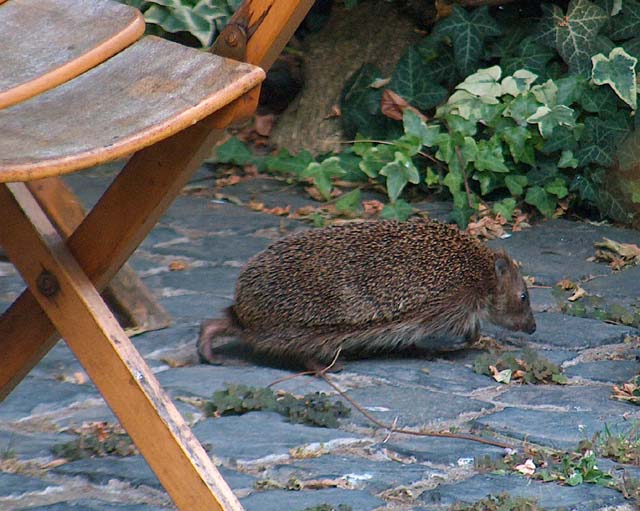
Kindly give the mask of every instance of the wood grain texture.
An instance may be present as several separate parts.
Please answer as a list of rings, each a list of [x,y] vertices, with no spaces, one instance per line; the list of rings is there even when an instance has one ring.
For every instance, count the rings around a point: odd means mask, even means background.
[[[248,10],[250,18],[249,27],[259,24],[256,30],[248,40],[245,62],[259,66],[265,70],[269,69],[292,36],[313,4],[315,0],[251,0],[242,4]]]
[[[258,87],[230,105],[193,126],[136,154],[128,163],[68,241],[71,252],[99,291],[104,288],[145,237],[210,151],[215,142],[223,136],[222,129],[237,117],[255,109],[259,93]],[[29,290],[25,290],[0,318],[0,401],[4,399],[11,391],[55,344],[60,336]]]
[[[118,319],[122,327],[130,334],[165,328],[170,325],[171,319],[168,313],[154,298],[150,291],[129,265],[125,264],[114,277],[107,288],[103,291],[102,295],[111,310]],[[60,177],[52,177],[25,183],[27,187],[47,216],[64,239],[68,238],[81,223],[85,216],[85,210],[71,190]]]
[[[144,19],[138,10],[113,1],[97,0],[12,0],[0,8],[0,83],[0,109],[15,104],[65,82],[104,61],[142,37],[145,27]]]
[[[265,77],[262,69],[222,58],[155,37],[146,37],[107,61],[71,81],[31,99],[0,111],[0,182],[24,181],[59,175],[122,157],[146,147],[186,128],[233,101],[260,83]]]
[[[67,248],[57,232],[26,187],[21,182],[0,186],[0,213],[4,221],[0,223],[0,242],[34,293],[36,299],[58,329],[166,489],[178,507],[183,511],[210,510],[241,511],[242,507],[144,361],[106,306],[91,282]],[[50,293],[38,292],[38,279],[44,272],[57,282]],[[22,257],[27,252],[31,257]]]

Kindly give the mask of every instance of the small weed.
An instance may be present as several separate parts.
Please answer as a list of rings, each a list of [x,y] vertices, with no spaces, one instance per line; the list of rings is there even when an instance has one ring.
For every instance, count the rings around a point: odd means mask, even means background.
[[[457,503],[452,506],[450,511],[544,511],[544,509],[538,506],[535,500],[518,497],[513,497],[504,492],[496,496],[491,495],[473,504],[467,504]]]
[[[621,432],[613,431],[606,424],[604,430],[596,433],[591,440],[582,442],[581,447],[591,449],[598,455],[603,457],[612,459],[618,462],[640,466],[640,423],[635,422],[630,430]]]
[[[252,411],[274,411],[288,418],[290,422],[330,428],[338,426],[338,419],[349,416],[351,410],[339,401],[332,402],[326,394],[318,392],[307,394],[301,398],[285,392],[275,392],[271,389],[246,386],[242,385],[229,385],[224,389],[214,393],[211,401],[206,403],[204,409],[207,416],[216,417],[228,415],[240,415]]]
[[[93,457],[117,456],[122,457],[137,454],[138,452],[130,437],[126,433],[119,425],[110,424],[106,422],[94,422],[85,424],[75,432],[78,436],[78,438],[70,442],[53,446],[52,451],[55,456],[67,459],[71,461]]]
[[[511,353],[499,354],[493,353],[480,355],[474,362],[474,372],[493,377],[497,382],[506,383],[517,381],[531,384],[540,383],[547,383],[564,384],[567,380],[560,367],[531,350],[526,350],[518,356]]]

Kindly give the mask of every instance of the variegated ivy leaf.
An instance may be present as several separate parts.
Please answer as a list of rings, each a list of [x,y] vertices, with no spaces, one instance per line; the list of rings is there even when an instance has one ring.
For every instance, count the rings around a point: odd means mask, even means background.
[[[481,69],[467,77],[463,82],[456,86],[456,89],[466,91],[476,96],[484,98],[488,103],[495,103],[499,102],[496,98],[501,95],[502,91],[500,84],[498,82],[501,76],[501,70],[499,66],[493,66],[489,68]]]
[[[396,202],[407,183],[419,184],[420,180],[419,172],[409,157],[400,152],[395,152],[395,160],[387,164],[380,170],[380,174],[385,176],[388,196],[391,202]]]
[[[542,4],[544,16],[541,22],[541,30],[539,36],[539,40],[555,48],[569,67],[571,72],[584,75],[588,74],[591,69],[591,57],[596,51],[596,39],[599,31],[608,19],[607,13],[601,8],[589,0],[570,0],[566,16],[560,7],[554,4]]]
[[[513,75],[505,77],[501,83],[501,95],[508,94],[514,97],[529,90],[532,83],[537,79],[537,75],[525,69],[521,69],[514,72]]]
[[[557,105],[552,108],[545,106],[539,107],[535,113],[527,119],[527,123],[537,124],[541,135],[545,138],[549,138],[556,126],[561,126],[576,127],[575,119],[576,113],[574,110],[564,105]]]
[[[601,54],[596,55],[592,57],[593,68],[592,75],[593,82],[598,85],[608,84],[622,100],[635,110],[637,103],[637,91],[635,67],[637,63],[637,59],[631,56],[622,48],[617,48],[613,49],[609,54],[608,58]]]

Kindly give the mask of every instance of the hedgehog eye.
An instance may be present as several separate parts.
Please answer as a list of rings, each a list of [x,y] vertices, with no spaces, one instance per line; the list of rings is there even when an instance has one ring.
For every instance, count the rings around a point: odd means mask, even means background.
[[[520,298],[521,302],[526,302],[528,298],[528,296],[526,292],[522,292],[520,295]]]

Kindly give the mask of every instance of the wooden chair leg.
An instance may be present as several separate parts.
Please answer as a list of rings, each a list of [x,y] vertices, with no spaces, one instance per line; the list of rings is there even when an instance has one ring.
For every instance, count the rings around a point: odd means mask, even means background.
[[[161,305],[155,300],[151,293],[129,265],[125,264],[114,277],[102,293],[104,299],[125,330],[130,334],[165,328],[170,325],[171,318]],[[80,224],[84,218],[86,213],[78,198],[60,177],[51,177],[26,183],[27,187],[45,212],[63,238],[68,238]]]
[[[208,154],[214,144],[223,134],[222,129],[234,119],[251,113],[256,107],[259,91],[258,87],[218,112],[183,131],[135,154],[67,242],[70,251],[98,290],[102,290],[152,228]],[[43,312],[29,290],[25,290],[0,319],[0,401],[5,397],[55,344],[58,338],[56,329]],[[145,190],[145,196],[140,196],[138,190]]]
[[[32,291],[38,302],[73,351],[178,507],[182,510],[242,510],[241,505],[213,464],[122,329],[51,223],[23,183],[0,185],[0,210],[3,220],[0,224],[0,241]],[[19,257],[26,252],[31,254],[30,258]]]

